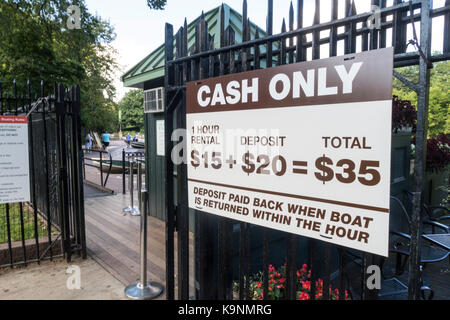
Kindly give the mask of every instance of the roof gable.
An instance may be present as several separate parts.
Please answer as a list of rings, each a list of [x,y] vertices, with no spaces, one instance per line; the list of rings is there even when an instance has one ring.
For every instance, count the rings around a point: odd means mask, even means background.
[[[161,45],[123,75],[121,79],[125,87],[134,87],[143,88],[143,83],[164,76],[165,54],[164,44]],[[214,48],[220,47],[220,28],[221,10],[222,6],[219,6],[205,13],[205,20],[208,25],[208,32],[214,39]],[[231,26],[235,32],[235,38],[237,43],[242,42],[242,15],[227,5],[223,4],[224,11],[225,27]],[[190,51],[194,45],[195,37],[195,27],[201,16],[200,16],[188,25],[188,51]],[[254,37],[257,28],[261,37],[266,36],[265,31],[251,22],[251,35]]]

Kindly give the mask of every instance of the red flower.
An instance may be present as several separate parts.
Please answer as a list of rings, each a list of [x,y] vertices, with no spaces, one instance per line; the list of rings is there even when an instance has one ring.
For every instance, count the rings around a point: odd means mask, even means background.
[[[306,290],[310,290],[311,286],[311,285],[310,281],[301,281],[302,287]]]
[[[301,292],[299,295],[299,300],[310,300],[310,296],[305,292]]]

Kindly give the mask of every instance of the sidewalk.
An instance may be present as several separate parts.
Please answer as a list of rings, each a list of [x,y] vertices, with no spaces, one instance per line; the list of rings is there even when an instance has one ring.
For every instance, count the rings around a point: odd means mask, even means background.
[[[127,299],[124,295],[124,285],[117,280],[92,259],[82,260],[78,258],[68,264],[64,259],[59,259],[52,261],[47,261],[40,264],[31,264],[24,268],[6,269],[0,269],[0,300],[118,300]],[[81,274],[81,289],[68,290],[67,286],[67,281],[73,274],[66,273],[68,266],[79,266]]]

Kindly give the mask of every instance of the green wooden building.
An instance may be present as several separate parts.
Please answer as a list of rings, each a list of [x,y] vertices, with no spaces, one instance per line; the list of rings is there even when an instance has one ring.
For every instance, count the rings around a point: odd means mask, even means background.
[[[147,162],[150,168],[146,183],[149,187],[150,195],[150,215],[158,218],[164,221],[164,202],[165,204],[164,187],[165,159],[162,133],[164,126],[164,113],[165,105],[164,96],[165,54],[164,43],[155,50],[149,54],[142,60],[124,74],[121,79],[125,87],[141,89],[144,90],[145,130],[147,157]],[[205,13],[205,19],[208,25],[208,33],[214,40],[214,44],[215,48],[220,47],[221,5]],[[227,5],[223,3],[225,29],[229,27],[233,29],[236,42],[242,42],[242,15]],[[195,27],[201,17],[199,17],[188,24],[188,52],[194,51]],[[257,29],[260,36],[267,35],[263,29],[252,23],[250,32],[253,39]],[[161,30],[164,30],[164,26],[161,26]]]

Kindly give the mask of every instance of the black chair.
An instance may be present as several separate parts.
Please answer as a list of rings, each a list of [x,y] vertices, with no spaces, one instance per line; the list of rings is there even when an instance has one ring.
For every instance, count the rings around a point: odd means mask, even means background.
[[[449,208],[442,206],[431,206],[424,203],[422,206],[421,216],[424,221],[424,233],[436,233],[436,228],[446,233],[450,233],[450,212]],[[409,191],[405,191],[404,193],[408,201],[408,205],[412,207],[413,198],[413,194]]]
[[[411,218],[406,208],[398,198],[391,196],[391,222],[395,220],[395,223],[391,223],[390,238],[390,252],[396,254],[396,274],[401,274],[404,272],[410,253],[410,243],[411,237],[410,232]],[[425,238],[422,233],[421,256],[421,264],[424,268],[426,264],[438,262],[442,261],[450,256],[450,251],[446,250],[435,245]],[[422,230],[427,230],[427,226],[429,226],[440,229],[446,232],[447,228],[443,225],[434,221],[422,219]],[[400,220],[402,223],[398,224]]]
[[[380,260],[380,268],[382,272],[382,280],[381,289],[378,295],[379,299],[407,299],[408,291],[407,283],[408,281],[408,262],[410,253],[410,249],[411,231],[410,233],[411,217],[402,201],[396,197],[391,196],[390,211],[390,228],[389,251],[390,255],[395,261],[394,265],[385,263],[389,260],[387,258]],[[433,298],[434,294],[427,277],[423,275],[423,267],[429,263],[439,262],[450,256],[449,251],[436,246],[425,238],[422,238],[421,253],[420,279],[421,293],[422,299],[429,300]],[[355,264],[361,268],[362,266],[362,253],[358,251],[349,249],[345,251],[346,256]],[[427,219],[422,219],[422,230],[430,226],[434,229],[439,229],[446,232],[446,227],[438,222]],[[358,288],[352,288],[352,291],[356,296],[360,294]]]

